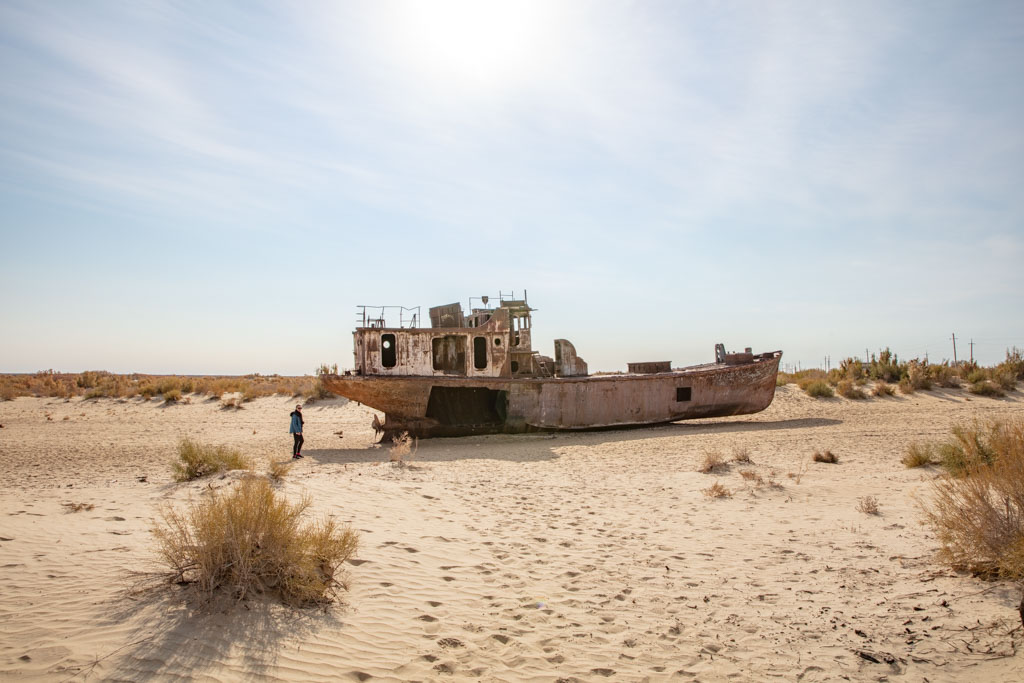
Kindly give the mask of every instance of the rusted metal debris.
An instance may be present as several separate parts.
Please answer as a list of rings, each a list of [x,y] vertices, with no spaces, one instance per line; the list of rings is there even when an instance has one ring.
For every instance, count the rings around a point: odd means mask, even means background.
[[[722,343],[715,346],[715,362],[672,371],[669,361],[630,363],[626,374],[590,376],[587,365],[569,340],[555,339],[554,357],[543,356],[531,348],[531,311],[525,296],[521,299],[501,296],[493,307],[485,296],[480,307],[471,307],[467,315],[458,303],[430,308],[431,328],[417,328],[418,310],[393,306],[401,320],[397,327],[387,326],[387,307],[361,307],[362,323],[354,332],[354,371],[321,377],[330,391],[385,412],[383,424],[375,418],[374,428],[386,438],[405,431],[416,437],[590,429],[651,425],[687,419],[747,414],[764,410],[773,400],[782,351],[753,354],[749,348],[740,353],[727,353]]]

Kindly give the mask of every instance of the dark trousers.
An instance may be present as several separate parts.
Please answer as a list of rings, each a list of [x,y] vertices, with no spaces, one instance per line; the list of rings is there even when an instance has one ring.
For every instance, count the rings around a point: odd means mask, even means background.
[[[304,441],[303,435],[297,433],[293,433],[294,441],[293,455],[301,453],[301,447]]]

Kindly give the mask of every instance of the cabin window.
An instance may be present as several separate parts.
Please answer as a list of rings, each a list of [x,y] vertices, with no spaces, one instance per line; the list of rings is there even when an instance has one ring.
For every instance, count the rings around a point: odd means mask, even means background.
[[[511,371],[514,373],[518,372],[519,368],[519,364],[518,361],[511,361]]]
[[[466,375],[466,337],[459,335],[447,335],[439,337],[432,338],[432,365],[434,370],[449,374]]]
[[[691,400],[691,394],[692,390],[691,387],[677,387],[676,392],[676,402],[685,402]]]
[[[396,338],[394,334],[383,334],[381,337],[381,363],[383,367],[395,367],[397,359],[396,348]]]
[[[487,346],[485,337],[475,337],[473,342],[474,352],[474,367],[478,370],[484,370],[487,366]]]

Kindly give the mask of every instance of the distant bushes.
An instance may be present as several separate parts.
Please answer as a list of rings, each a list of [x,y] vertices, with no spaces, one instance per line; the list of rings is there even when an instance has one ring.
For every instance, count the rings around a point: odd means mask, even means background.
[[[270,395],[332,397],[316,376],[291,377],[253,374],[239,377],[211,376],[196,377],[169,375],[115,374],[105,371],[87,371],[80,373],[60,373],[50,369],[29,375],[0,375],[0,400],[11,400],[20,396],[53,397],[69,398],[79,396],[89,399],[142,397],[148,399],[160,397],[167,401],[167,395],[177,392],[179,397],[189,394],[199,394],[219,398],[225,394],[238,393],[243,402]]]
[[[825,380],[812,380],[803,385],[800,386],[810,397],[831,397],[835,394],[832,388]]]
[[[838,382],[836,389],[837,393],[847,399],[859,400],[867,398],[867,394],[850,380],[845,379]]]
[[[902,361],[887,348],[866,362],[852,358],[843,359],[838,367],[826,372],[819,369],[802,370],[795,373],[778,373],[776,386],[794,383],[811,396],[826,397],[836,393],[847,398],[858,400],[868,397],[865,388],[872,381],[874,385],[870,392],[873,396],[892,396],[897,387],[902,394],[912,394],[917,391],[928,391],[938,388],[962,388],[966,382],[969,391],[978,395],[997,397],[1016,389],[1017,382],[1024,378],[1024,352],[1015,347],[1006,351],[1006,359],[995,367],[983,368],[972,362],[960,362],[954,365],[946,361],[937,364],[917,359]],[[829,393],[817,383],[826,384],[834,393]]]

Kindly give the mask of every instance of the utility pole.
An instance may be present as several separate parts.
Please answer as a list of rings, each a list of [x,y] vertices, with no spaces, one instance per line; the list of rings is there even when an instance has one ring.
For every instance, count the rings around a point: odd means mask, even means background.
[[[973,349],[974,343],[972,338],[969,343],[970,347],[970,359],[972,366],[973,364]]]
[[[952,336],[953,349],[954,361],[954,365],[955,367],[958,363],[957,364],[956,346],[955,333],[953,333]]]

